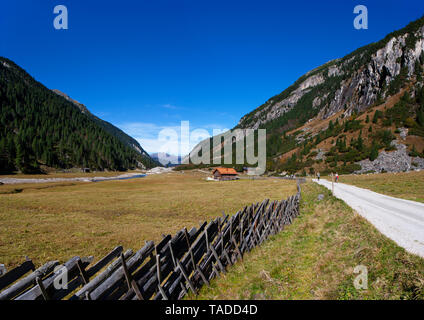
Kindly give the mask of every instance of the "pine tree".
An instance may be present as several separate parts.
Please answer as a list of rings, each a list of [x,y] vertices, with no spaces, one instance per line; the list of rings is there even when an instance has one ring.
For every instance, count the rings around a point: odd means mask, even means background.
[[[332,133],[334,129],[334,125],[332,121],[333,120],[330,120],[328,130],[329,128],[330,133]]]
[[[378,145],[374,142],[372,145],[370,154],[369,158],[372,162],[373,161],[378,157],[379,153]]]
[[[418,125],[424,127],[424,107],[420,107],[420,108],[417,112],[417,120],[416,120]]]
[[[359,136],[357,142],[357,147],[358,151],[361,151],[359,152],[363,151],[363,140],[361,136]]]
[[[25,151],[23,146],[19,139],[16,139],[16,149],[15,164],[16,168],[22,172],[25,172]]]

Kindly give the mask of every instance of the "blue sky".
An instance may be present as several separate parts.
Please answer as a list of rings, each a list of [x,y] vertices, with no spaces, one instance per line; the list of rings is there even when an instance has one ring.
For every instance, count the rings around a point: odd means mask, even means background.
[[[424,0],[392,1],[329,1],[266,1],[235,1],[125,0],[117,1],[15,0],[3,1],[0,12],[0,54],[14,61],[49,88],[61,90],[87,106],[91,112],[121,128],[134,137],[150,152],[158,151],[157,133],[164,127],[178,127],[181,121],[190,121],[191,129],[204,128],[208,130],[234,127],[241,117],[287,87],[306,72],[330,60],[342,57],[359,47],[381,39],[388,33],[404,26],[424,14]],[[369,30],[353,29],[353,8],[360,4],[367,5],[369,12]],[[64,5],[68,8],[69,30],[55,30],[53,8],[57,5]]]

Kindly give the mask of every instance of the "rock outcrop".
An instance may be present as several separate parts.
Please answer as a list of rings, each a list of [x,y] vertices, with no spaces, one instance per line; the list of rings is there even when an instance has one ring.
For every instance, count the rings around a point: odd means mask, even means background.
[[[403,71],[407,78],[414,77],[416,62],[424,57],[424,26],[408,28],[390,35],[380,42],[361,48],[344,58],[332,61],[316,69],[309,72],[298,80],[290,87],[241,119],[237,127],[250,128],[256,129],[271,121],[276,119],[302,104],[311,104],[303,108],[318,108],[318,118],[325,119],[342,110],[346,110],[346,114],[350,115],[353,111],[362,111],[375,103],[379,99],[383,99],[389,95],[389,89],[391,85]],[[423,18],[415,22],[417,26],[424,24]]]
[[[373,162],[368,159],[358,162],[362,169],[355,172],[357,174],[373,172],[379,173],[386,172],[402,172],[419,169],[424,169],[424,159],[416,157],[410,157],[406,146],[398,142],[392,142],[392,145],[396,147],[396,151],[388,152],[384,151],[380,153],[378,157]]]

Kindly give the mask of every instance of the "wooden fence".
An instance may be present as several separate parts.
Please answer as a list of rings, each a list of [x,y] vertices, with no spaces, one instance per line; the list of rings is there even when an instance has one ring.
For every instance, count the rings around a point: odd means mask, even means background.
[[[117,247],[101,260],[92,265],[93,257],[81,258],[75,256],[59,268],[59,261],[51,261],[37,269],[30,260],[0,277],[0,300],[58,300],[62,299],[81,300],[116,300],[181,299],[191,290],[195,295],[200,288],[222,273],[227,273],[226,267],[235,263],[256,246],[260,245],[270,236],[281,231],[299,215],[300,187],[298,183],[298,193],[286,200],[278,201],[265,201],[246,207],[232,216],[224,215],[208,223],[204,222],[197,228],[180,230],[174,237],[167,235],[156,245],[151,241],[146,242],[145,246],[135,253],[130,250],[124,252],[121,246]],[[66,288],[60,282],[64,274],[62,270],[66,270],[67,279]]]

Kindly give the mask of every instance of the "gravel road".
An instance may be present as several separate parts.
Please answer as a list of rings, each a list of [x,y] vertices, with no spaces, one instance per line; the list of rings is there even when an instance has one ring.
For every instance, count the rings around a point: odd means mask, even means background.
[[[365,218],[370,222],[382,233],[410,252],[417,255],[424,257],[424,203],[417,202],[391,197],[368,190],[350,185],[339,183],[334,185],[334,192],[336,197],[344,201],[359,214]],[[319,180],[313,180],[331,190],[331,182],[326,180]]]

